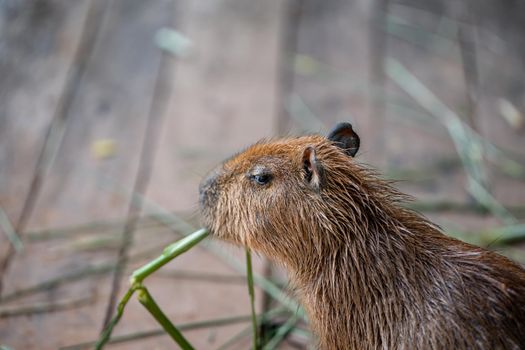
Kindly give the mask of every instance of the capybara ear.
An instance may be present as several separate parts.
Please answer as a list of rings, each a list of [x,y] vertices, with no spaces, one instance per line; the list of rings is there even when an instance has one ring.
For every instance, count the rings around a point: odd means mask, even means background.
[[[335,128],[331,131],[327,137],[331,141],[332,141],[339,147],[345,151],[349,156],[354,157],[358,150],[360,145],[360,139],[358,135],[353,131],[351,123],[343,122],[336,125]]]
[[[322,176],[322,169],[321,165],[317,160],[315,148],[309,145],[303,152],[303,169],[305,172],[305,179],[313,189],[317,191],[320,189]]]

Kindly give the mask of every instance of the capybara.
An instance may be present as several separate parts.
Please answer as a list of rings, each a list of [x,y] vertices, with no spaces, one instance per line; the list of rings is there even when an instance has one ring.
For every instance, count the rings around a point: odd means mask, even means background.
[[[341,123],[326,137],[317,135],[261,141],[222,163],[200,185],[200,201],[205,223],[215,237],[260,252],[286,268],[322,349],[525,349],[525,269],[505,257],[444,235],[438,227],[416,212],[402,205],[408,198],[368,167],[356,161],[355,157],[361,142],[349,123]]]

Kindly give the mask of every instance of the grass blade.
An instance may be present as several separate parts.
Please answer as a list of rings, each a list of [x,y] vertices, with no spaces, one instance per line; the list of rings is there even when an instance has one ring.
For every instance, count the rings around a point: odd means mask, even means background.
[[[206,229],[200,229],[165,248],[164,252],[160,256],[133,272],[131,279],[132,284],[141,282],[147,277],[178,256],[189,250],[209,235],[209,231]]]
[[[285,338],[288,334],[295,326],[299,318],[300,317],[296,314],[295,314],[287,320],[287,322],[282,325],[277,331],[273,338],[264,346],[263,350],[272,350],[276,348]]]
[[[257,329],[258,329],[256,312],[255,307],[255,301],[254,286],[253,273],[251,253],[249,249],[246,249],[246,261],[247,277],[248,289],[250,298],[250,302],[252,319],[253,344],[253,350],[258,350],[258,334]]]
[[[145,287],[141,287],[139,294],[138,299],[143,306],[149,311],[156,320],[180,347],[184,350],[194,350],[193,346],[190,344],[182,334],[173,324],[166,316],[158,306],[154,300],[151,295]]]
[[[102,333],[99,339],[95,345],[95,349],[98,350],[102,349],[109,340],[111,336],[113,329],[119,321],[123,314],[126,305],[131,297],[139,287],[141,286],[137,284],[128,289],[128,290],[117,306],[117,312],[113,318],[110,321],[107,326]]]
[[[100,338],[96,345],[97,350],[102,348],[109,340],[113,329],[119,321],[122,316],[125,306],[135,291],[140,290],[139,300],[172,337],[184,350],[189,349],[193,349],[178,330],[173,325],[162,312],[149,293],[141,284],[144,279],[172,260],[190,249],[205,238],[210,233],[205,229],[201,229],[168,246],[164,249],[163,254],[135,271],[132,275],[131,280],[131,287],[124,296],[118,305],[116,314],[110,321],[102,333]]]

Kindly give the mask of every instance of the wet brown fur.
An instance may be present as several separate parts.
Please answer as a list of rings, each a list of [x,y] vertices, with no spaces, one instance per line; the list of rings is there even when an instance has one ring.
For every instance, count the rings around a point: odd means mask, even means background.
[[[321,349],[525,349],[525,271],[507,258],[446,236],[437,227],[417,213],[399,205],[407,198],[365,166],[359,164],[326,138],[319,136],[306,136],[298,138],[262,141],[228,160],[214,171],[201,185],[201,204],[206,224],[217,237],[262,253],[285,266],[305,308]],[[303,155],[306,147],[314,147],[319,166],[319,188],[314,188],[305,179]],[[271,183],[262,186],[253,182],[249,174],[265,169],[272,174]]]

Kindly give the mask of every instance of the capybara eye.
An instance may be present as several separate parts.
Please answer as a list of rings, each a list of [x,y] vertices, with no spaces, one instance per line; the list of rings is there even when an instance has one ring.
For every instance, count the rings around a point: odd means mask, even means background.
[[[252,175],[251,178],[254,182],[260,185],[265,185],[269,183],[271,179],[271,175],[267,174],[259,174],[255,175]]]

